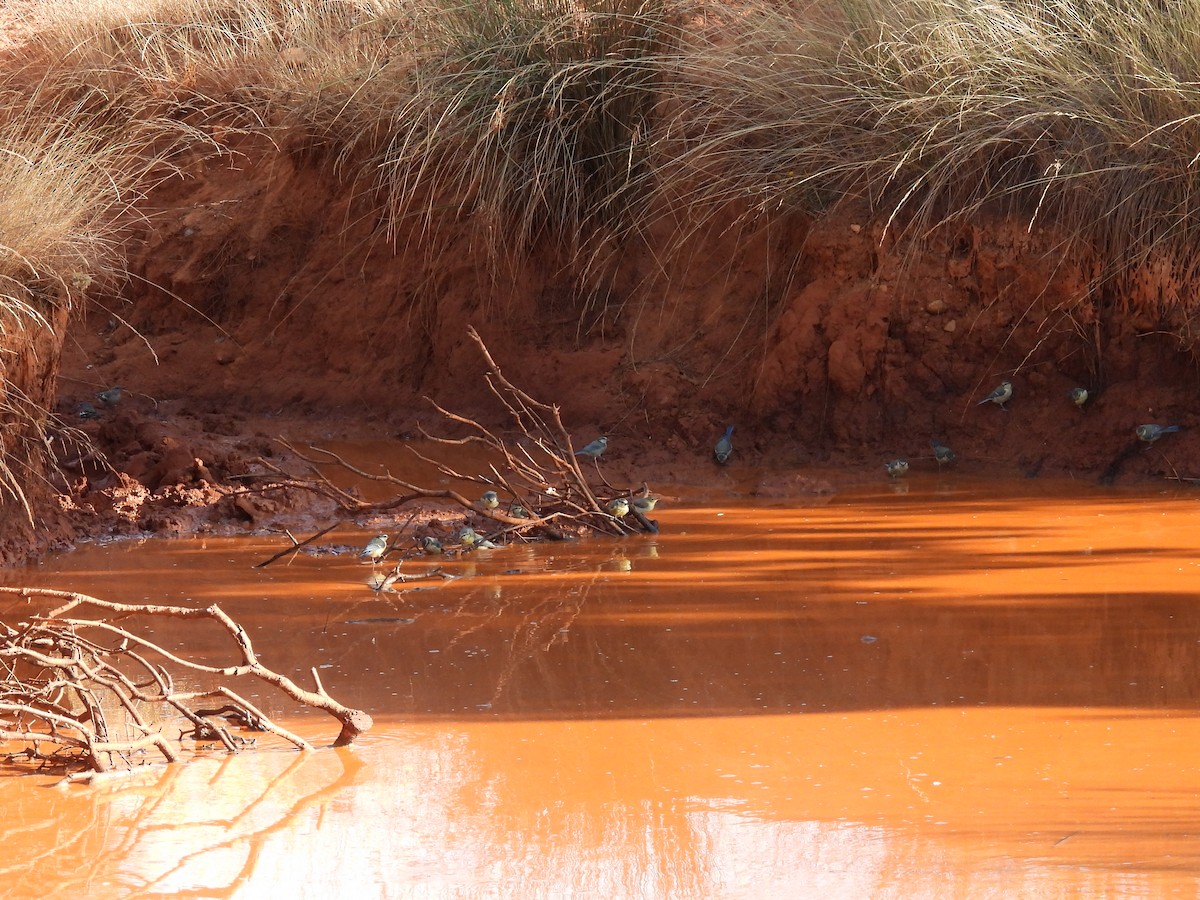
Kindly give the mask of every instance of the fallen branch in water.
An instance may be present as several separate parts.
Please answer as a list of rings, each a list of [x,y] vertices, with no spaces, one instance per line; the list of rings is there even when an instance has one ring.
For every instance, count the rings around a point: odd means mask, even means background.
[[[618,498],[632,499],[635,494],[648,495],[648,486],[618,491],[603,478],[598,461],[587,464],[577,456],[557,406],[541,402],[508,380],[476,331],[471,327],[467,333],[484,358],[486,383],[498,404],[509,414],[518,437],[510,442],[477,420],[453,412],[428,399],[444,421],[472,432],[464,438],[445,438],[422,431],[423,437],[439,445],[456,446],[475,443],[485,446],[494,458],[487,473],[475,474],[459,471],[445,462],[408,448],[416,457],[447,477],[495,491],[505,501],[490,508],[454,489],[430,488],[401,479],[388,471],[370,472],[330,449],[310,445],[304,450],[279,437],[278,442],[308,467],[303,478],[262,457],[256,461],[278,478],[269,484],[256,486],[255,490],[294,488],[318,494],[333,502],[341,519],[389,512],[423,501],[443,501],[464,511],[463,524],[473,524],[488,542],[516,536],[524,540],[562,540],[570,533],[594,532],[618,536],[642,532],[657,533],[657,524],[633,507],[623,515],[614,515],[609,504]],[[363,480],[389,484],[402,491],[382,500],[367,501],[335,483],[322,469],[334,466]],[[296,543],[260,566],[300,548]],[[599,485],[591,484],[589,473],[594,466]]]
[[[23,597],[62,600],[63,604],[14,627],[0,622],[0,742],[22,743],[23,749],[8,754],[102,773],[122,764],[127,768],[144,761],[146,751],[156,750],[165,762],[178,761],[184,740],[216,741],[231,752],[245,745],[219,720],[234,711],[236,720],[253,729],[272,733],[305,751],[313,748],[306,740],[274,722],[230,686],[234,680],[269,683],[297,703],[326,712],[342,724],[333,746],[347,745],[373,725],[369,714],[340,704],[326,692],[314,667],[312,674],[315,690],[305,689],[260,662],[245,630],[216,605],[199,608],[109,602],[75,592],[36,588],[0,587],[0,593]],[[237,646],[238,659],[230,665],[212,665],[185,658],[115,622],[140,615],[215,622]],[[180,671],[211,676],[212,686],[180,691],[174,683]],[[218,710],[200,709],[197,701],[221,700]],[[75,611],[101,613],[96,619],[67,616]]]

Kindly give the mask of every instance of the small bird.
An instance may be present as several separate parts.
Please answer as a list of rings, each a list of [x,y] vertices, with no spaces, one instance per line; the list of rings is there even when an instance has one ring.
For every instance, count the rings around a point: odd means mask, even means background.
[[[121,400],[123,395],[121,386],[117,385],[96,394],[97,399],[106,406],[114,406]]]
[[[458,538],[461,544],[469,548],[474,546],[479,543],[481,539],[477,532],[470,526],[465,526],[459,531]]]
[[[1181,426],[1175,425],[1164,426],[1156,424],[1144,424],[1136,427],[1135,431],[1138,438],[1148,443],[1152,443],[1156,441],[1164,434],[1178,432]]]
[[[717,463],[723,465],[727,463],[732,453],[733,448],[731,439],[734,429],[734,425],[729,425],[726,429],[724,434],[716,443],[714,450],[714,457]]]
[[[77,408],[77,414],[78,418],[86,420],[101,418],[101,413],[95,408],[93,404],[87,401],[82,401]]]
[[[976,404],[981,405],[992,401],[1003,409],[1007,408],[1003,405],[1012,397],[1013,391],[1013,384],[1009,381],[1004,381],[982,400]]]
[[[481,496],[480,501],[481,505],[487,509],[496,509],[499,505],[499,500],[497,492],[493,490],[488,490]]]
[[[632,503],[632,507],[640,514],[645,515],[654,510],[659,498],[650,496],[633,498]]]
[[[373,564],[377,563],[384,554],[388,546],[388,535],[381,533],[370,540],[360,554],[360,561],[369,561]]]
[[[607,505],[608,512],[615,517],[620,518],[625,516],[629,513],[630,507],[629,499],[622,497],[611,499]]]
[[[575,456],[583,456],[597,459],[606,451],[608,444],[608,440],[606,436],[602,436],[575,452]]]
[[[1082,387],[1075,387],[1070,390],[1068,396],[1075,406],[1082,408],[1086,403],[1089,397],[1089,391]]]
[[[945,463],[952,462],[955,458],[954,452],[948,447],[942,444],[935,439],[931,439],[930,444],[933,449],[935,458],[940,468]]]
[[[427,535],[421,538],[422,547],[425,553],[432,555],[441,554],[444,548],[440,540],[430,535]]]
[[[510,508],[509,515],[514,518],[521,518],[526,519],[530,518],[530,514],[521,505],[514,505]]]
[[[906,474],[909,470],[909,465],[906,459],[898,458],[885,463],[885,468],[889,476],[896,478]]]

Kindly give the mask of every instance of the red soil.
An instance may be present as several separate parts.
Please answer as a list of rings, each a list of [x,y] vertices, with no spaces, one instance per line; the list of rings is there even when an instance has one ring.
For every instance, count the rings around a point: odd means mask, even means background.
[[[91,527],[179,531],[217,522],[265,520],[238,508],[214,489],[260,454],[276,452],[267,438],[299,420],[400,439],[437,420],[424,398],[503,427],[506,419],[485,388],[481,358],[464,333],[476,326],[509,376],[542,399],[561,404],[564,420],[582,440],[606,432],[638,474],[695,483],[719,472],[710,462],[711,446],[728,421],[737,424],[735,466],[756,471],[748,483],[773,494],[811,487],[791,474],[835,468],[843,481],[885,477],[880,463],[897,455],[932,469],[929,439],[935,435],[956,449],[960,471],[1130,479],[1194,473],[1196,366],[1169,325],[1136,317],[1108,295],[1088,297],[1088,264],[1054,252],[1055,237],[1013,221],[988,221],[915,252],[845,211],[817,224],[798,218],[742,230],[719,221],[695,238],[685,257],[662,268],[660,255],[671,234],[619,248],[604,293],[549,254],[532,253],[495,279],[465,224],[447,219],[436,234],[417,230],[389,240],[379,214],[316,165],[264,148],[245,147],[230,163],[196,161],[187,175],[161,188],[128,244],[132,277],[117,296],[102,297],[73,323],[65,351],[60,408],[67,416],[97,389],[119,383],[131,394],[116,414],[85,427],[119,474],[78,475],[71,487],[78,504],[96,508]],[[1176,423],[1186,429],[1146,451],[1132,433],[1141,422]],[[1016,385],[1008,410],[975,404],[1004,377]],[[1078,384],[1092,391],[1087,407],[1077,410],[1066,396]]]

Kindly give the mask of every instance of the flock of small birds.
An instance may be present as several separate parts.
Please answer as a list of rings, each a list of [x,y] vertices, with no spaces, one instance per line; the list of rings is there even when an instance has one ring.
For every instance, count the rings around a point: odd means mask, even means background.
[[[470,524],[465,524],[455,535],[456,541],[448,545],[432,534],[414,538],[426,556],[465,554],[473,551],[496,549],[502,546],[478,533]],[[619,520],[632,512],[644,518],[656,508],[660,498],[647,494],[633,497],[617,496],[608,501],[605,507],[608,514]],[[390,553],[399,548],[386,533],[380,533],[371,538],[359,553],[359,561],[377,567]],[[729,425],[713,447],[713,458],[720,465],[727,464],[733,453],[732,437],[735,426]],[[609,441],[607,436],[601,436],[574,452],[576,456],[598,460],[607,450]],[[389,590],[401,577],[398,562],[394,569],[385,575],[374,575],[369,583],[374,591]],[[477,501],[482,510],[497,510],[501,504],[500,495],[494,490],[486,490]],[[507,511],[511,518],[532,518],[531,514],[520,505],[513,503]]]
[[[122,386],[116,385],[105,390],[98,392],[95,396],[103,408],[110,409],[116,406],[121,401],[123,394]],[[84,420],[92,420],[102,418],[102,411],[89,401],[81,401],[76,410],[77,417]]]
[[[1180,425],[1163,425],[1150,423],[1139,425],[1134,429],[1137,438],[1147,443],[1153,443],[1166,434],[1180,431]],[[992,403],[1007,411],[1006,403],[1012,398],[1014,391],[1012,382],[1005,380],[975,405],[980,406],[988,403]],[[935,438],[930,442],[935,460],[939,468],[955,459],[954,452]],[[903,458],[897,458],[884,463],[886,473],[893,478],[899,478],[909,472],[909,462]],[[1076,408],[1083,409],[1089,398],[1089,392],[1085,387],[1077,386],[1068,391],[1067,397]]]

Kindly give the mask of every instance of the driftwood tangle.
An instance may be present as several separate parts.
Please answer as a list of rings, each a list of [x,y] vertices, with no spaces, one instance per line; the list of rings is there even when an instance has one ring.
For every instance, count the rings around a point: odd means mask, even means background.
[[[232,687],[257,681],[270,684],[297,703],[325,711],[342,725],[334,746],[346,745],[373,725],[368,713],[343,706],[326,692],[314,667],[314,690],[305,689],[260,663],[246,631],[216,605],[201,608],[115,603],[72,592],[46,589],[0,587],[0,594],[62,601],[59,606],[15,625],[0,622],[0,742],[21,746],[7,755],[56,764],[69,771],[86,770],[101,772],[142,764],[155,754],[168,763],[180,759],[186,741],[214,743],[234,752],[248,742],[232,733],[227,723],[274,734],[302,750],[313,749],[307,740],[276,724]],[[134,617],[164,617],[215,622],[229,637],[238,651],[236,660],[225,666],[194,662],[169,650],[117,622]],[[210,687],[185,690],[176,686],[176,678],[185,673],[190,681],[208,678]],[[215,701],[218,708],[202,707]]]
[[[570,434],[562,422],[559,407],[539,401],[507,379],[476,330],[469,328],[466,334],[477,345],[485,365],[483,376],[494,398],[509,415],[516,438],[509,441],[475,419],[448,410],[431,399],[427,400],[445,421],[470,432],[466,437],[450,439],[422,431],[423,437],[439,445],[482,444],[495,460],[485,474],[459,472],[444,462],[424,455],[410,446],[409,451],[447,477],[497,491],[509,499],[500,508],[488,509],[453,489],[436,489],[415,484],[390,474],[369,472],[331,450],[311,445],[302,449],[279,437],[279,442],[309,468],[302,478],[263,458],[256,461],[274,476],[252,488],[257,492],[289,487],[314,492],[334,501],[340,519],[393,512],[409,504],[433,500],[443,500],[491,526],[484,536],[490,540],[561,540],[569,533],[589,532],[617,536],[658,530],[656,524],[634,508],[623,518],[609,514],[608,503],[615,498],[649,494],[646,484],[622,489],[615,488],[604,479],[597,462],[576,456]],[[394,485],[400,492],[381,500],[367,501],[336,485],[320,468],[333,465],[362,479]],[[332,525],[302,542],[296,542],[259,566],[294,551],[328,531]],[[510,514],[515,505],[526,510],[528,518]]]

